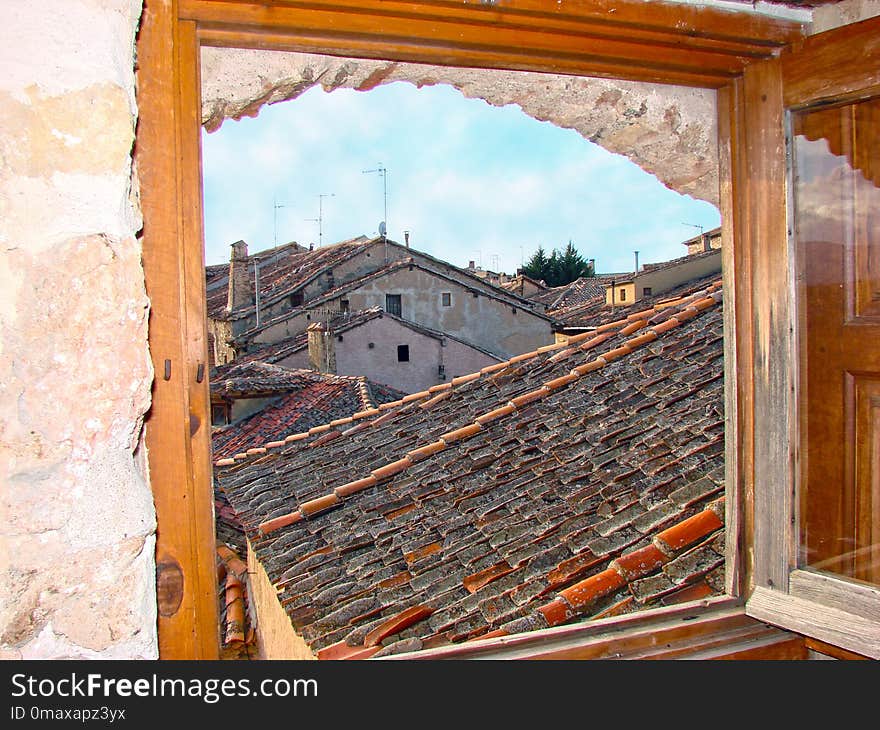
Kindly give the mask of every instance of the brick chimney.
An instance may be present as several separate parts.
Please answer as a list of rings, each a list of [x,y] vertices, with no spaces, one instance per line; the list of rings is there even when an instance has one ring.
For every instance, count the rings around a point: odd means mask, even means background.
[[[318,322],[310,325],[307,329],[309,364],[310,368],[319,372],[335,374],[336,370],[335,348],[332,335],[323,323]]]
[[[240,240],[231,245],[232,250],[230,260],[228,290],[227,311],[231,312],[254,305],[254,294],[253,283],[248,271],[248,247],[246,241]]]

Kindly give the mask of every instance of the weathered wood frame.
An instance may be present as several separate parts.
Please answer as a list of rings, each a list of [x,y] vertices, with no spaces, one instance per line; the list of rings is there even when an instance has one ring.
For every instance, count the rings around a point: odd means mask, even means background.
[[[755,525],[753,586],[746,605],[746,614],[872,658],[880,658],[880,590],[797,567],[798,530],[797,487],[799,476],[798,329],[795,290],[795,262],[791,215],[789,111],[837,100],[876,96],[880,91],[880,17],[808,38],[783,51],[779,58],[746,68],[744,84],[749,114],[745,125],[761,132],[748,137],[758,147],[750,153],[749,184],[758,186],[757,194],[749,197],[756,222],[748,228],[751,239],[753,291],[760,293],[755,305],[755,351],[761,355],[754,360],[755,411],[768,414],[754,426],[754,441],[763,446],[754,453],[755,513],[763,516]]]
[[[800,637],[780,632],[768,637],[766,626],[745,616],[744,603],[754,584],[751,549],[766,520],[754,518],[756,478],[786,479],[791,445],[774,446],[766,437],[766,408],[772,420],[787,417],[791,396],[784,395],[782,408],[772,401],[781,387],[763,349],[769,340],[785,339],[789,300],[772,287],[786,282],[788,271],[774,268],[776,250],[786,242],[784,226],[773,219],[771,209],[754,205],[765,194],[778,201],[750,172],[765,152],[746,143],[746,124],[776,122],[761,104],[767,72],[748,70],[803,36],[803,27],[792,21],[707,7],[622,0],[509,0],[502,5],[441,0],[282,0],[262,3],[245,0],[146,0],[138,44],[139,123],[136,152],[144,218],[144,268],[151,302],[150,351],[157,375],[147,427],[150,474],[158,516],[157,560],[160,657],[165,658],[216,658],[219,647],[214,577],[214,537],[210,453],[210,406],[203,366],[207,363],[201,194],[199,52],[201,44],[329,53],[335,55],[576,74],[687,85],[717,89],[724,234],[728,534],[727,597],[616,620],[482,642],[446,654],[559,658],[639,655],[640,648],[663,638],[688,655],[788,657],[805,654]]]

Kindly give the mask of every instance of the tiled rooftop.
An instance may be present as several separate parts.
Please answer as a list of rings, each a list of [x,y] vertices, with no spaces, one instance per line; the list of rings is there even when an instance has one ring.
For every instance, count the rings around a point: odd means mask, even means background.
[[[211,383],[212,392],[223,394],[258,394],[267,392],[282,393],[279,398],[256,413],[233,424],[212,428],[212,448],[215,459],[246,451],[282,436],[311,428],[387,402],[400,400],[405,394],[387,386],[370,381],[363,377],[331,375],[303,369],[290,369],[264,363],[252,362],[237,367],[234,362],[230,367],[231,377]],[[266,376],[267,371],[273,371],[273,377]],[[256,374],[251,379],[245,374]]]
[[[607,305],[604,285],[600,294],[575,304],[549,309],[546,314],[552,317],[564,327],[594,327],[627,317],[631,313],[662,304],[668,301],[674,301],[691,291],[708,286],[719,278],[718,272],[707,276],[689,281],[683,284],[653,296],[644,297],[640,300],[625,305],[617,304],[613,308]]]
[[[253,359],[243,360],[237,359],[230,363],[214,368],[210,375],[210,388],[212,396],[286,392],[302,389],[324,380],[322,374],[311,370],[287,368],[270,363]]]
[[[581,277],[566,285],[552,288],[538,295],[533,296],[532,300],[545,304],[548,311],[579,305],[596,298],[600,294],[604,296],[606,286],[617,277],[627,275],[607,274],[590,277]]]
[[[253,282],[256,257],[266,259],[260,262],[259,279],[261,296],[265,298],[298,289],[324,270],[330,268],[351,256],[362,248],[373,243],[372,239],[362,236],[350,240],[324,246],[311,251],[295,243],[286,244],[277,248],[256,252],[248,256],[249,278]],[[210,318],[223,318],[228,297],[228,283],[229,263],[206,266],[207,311]]]
[[[551,345],[423,392],[276,440],[217,463],[216,480],[235,509],[294,626],[320,658],[362,658],[421,649],[633,611],[723,593],[723,348],[720,280],[685,297],[644,308],[560,345]]]

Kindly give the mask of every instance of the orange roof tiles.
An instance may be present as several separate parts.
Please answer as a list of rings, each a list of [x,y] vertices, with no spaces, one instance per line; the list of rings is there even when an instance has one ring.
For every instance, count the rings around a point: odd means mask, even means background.
[[[470,377],[451,384],[447,397],[426,411],[418,400],[390,405],[379,418],[365,418],[363,428],[306,451],[292,441],[270,461],[264,456],[249,457],[218,469],[218,481],[232,503],[263,536],[255,550],[287,575],[280,601],[319,655],[361,656],[365,636],[383,625],[380,655],[488,635],[511,633],[612,613],[634,611],[667,599],[719,569],[723,559],[712,542],[723,527],[723,509],[716,500],[723,477],[723,417],[721,309],[686,309],[707,297],[701,292],[669,305],[670,316],[641,328],[643,334],[627,340],[626,324],[608,323],[602,341],[584,349],[548,351],[496,369],[492,378]],[[333,545],[334,569],[311,570],[300,554]],[[395,623],[405,603],[431,606],[432,614]],[[319,610],[309,596],[318,588],[339,593],[339,600]],[[334,506],[330,513],[311,512],[308,531],[296,525],[311,504]],[[692,319],[678,320],[681,311],[693,312]],[[393,589],[380,586],[394,575]]]

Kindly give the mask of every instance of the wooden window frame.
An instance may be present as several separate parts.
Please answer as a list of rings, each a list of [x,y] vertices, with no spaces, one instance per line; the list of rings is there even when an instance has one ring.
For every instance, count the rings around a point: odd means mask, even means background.
[[[263,3],[240,0],[145,0],[138,45],[139,122],[135,152],[143,214],[143,263],[151,306],[149,346],[157,377],[146,428],[151,483],[157,511],[157,587],[160,658],[217,658],[219,645],[214,559],[215,546],[210,441],[210,404],[207,380],[196,377],[199,364],[207,362],[201,173],[199,48],[204,45],[312,52],[342,56],[603,77],[715,89],[717,97],[724,248],[727,547],[725,596],[630,616],[561,627],[437,650],[441,655],[564,658],[664,656],[804,657],[803,640],[747,617],[743,606],[753,584],[754,478],[767,458],[754,414],[768,393],[758,378],[752,317],[757,297],[752,288],[756,280],[751,263],[762,255],[747,202],[756,192],[747,175],[757,153],[744,144],[744,122],[756,102],[743,79],[751,64],[770,57],[805,35],[801,24],[779,18],[678,3],[645,3],[640,0],[588,0],[563,6],[547,0],[510,0],[502,6],[433,0],[406,3],[402,0],[279,0]]]
[[[790,112],[836,101],[880,94],[880,49],[873,40],[880,35],[880,16],[805,39],[776,58],[745,69],[743,89],[749,111],[745,127],[765,131],[746,142],[755,147],[750,171],[751,237],[751,291],[762,291],[762,300],[753,307],[755,335],[753,352],[773,352],[773,359],[753,357],[754,411],[768,415],[754,424],[754,481],[755,515],[753,545],[754,553],[753,586],[746,605],[746,614],[847,650],[880,659],[880,589],[798,567],[798,547],[799,417],[797,393],[800,366],[794,230],[792,191],[788,182],[791,173]]]

